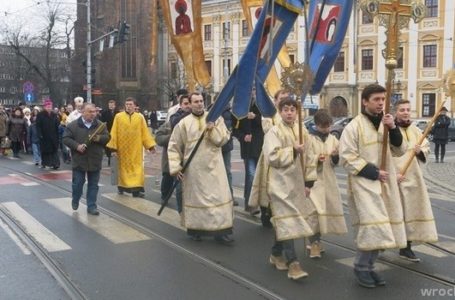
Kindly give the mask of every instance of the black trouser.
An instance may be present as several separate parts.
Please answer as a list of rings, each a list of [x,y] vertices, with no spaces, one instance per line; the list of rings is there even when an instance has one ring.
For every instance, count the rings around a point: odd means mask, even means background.
[[[444,159],[445,154],[446,150],[446,144],[443,144],[435,143],[435,152],[436,160],[439,160],[439,156],[440,157],[442,162]],[[440,156],[439,154],[439,149],[440,151]]]
[[[19,142],[14,142],[14,141],[11,143],[11,147],[14,155],[17,156],[19,153],[21,148],[21,144],[20,140]]]
[[[161,199],[164,200],[171,190],[172,187],[174,183],[174,177],[169,174],[170,173],[164,172],[162,174],[161,187],[160,185],[161,195]]]

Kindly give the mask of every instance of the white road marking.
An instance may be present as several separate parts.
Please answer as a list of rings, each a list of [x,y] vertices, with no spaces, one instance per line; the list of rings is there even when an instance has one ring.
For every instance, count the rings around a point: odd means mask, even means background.
[[[31,236],[48,251],[51,252],[62,251],[71,249],[71,247],[59,238],[39,222],[35,218],[29,214],[21,207],[17,203],[13,202],[6,202],[1,204],[16,221],[21,224],[24,230]]]
[[[30,255],[31,253],[31,252],[28,248],[20,239],[10,228],[7,224],[6,224],[0,219],[0,226],[6,233],[14,242],[19,248],[22,252],[22,253],[26,255]]]
[[[353,267],[355,257],[350,257],[348,258],[339,259],[335,260],[335,261],[341,264],[345,265],[349,267]],[[378,271],[384,271],[390,269],[390,267],[382,263],[375,263],[375,270]]]
[[[412,247],[413,251],[415,251],[428,255],[435,257],[441,258],[449,256],[447,254],[439,250],[432,247],[428,246],[424,244],[420,244]]]
[[[73,211],[71,207],[71,198],[60,198],[46,199],[45,201],[67,215],[75,219],[89,228],[116,244],[126,243],[146,240],[150,240],[151,238],[132,228],[106,215],[102,214],[98,216],[93,216],[86,213],[87,206],[81,203],[79,206],[79,211]]]
[[[36,186],[40,185],[39,183],[35,182],[24,182],[26,183],[21,183],[22,186]]]

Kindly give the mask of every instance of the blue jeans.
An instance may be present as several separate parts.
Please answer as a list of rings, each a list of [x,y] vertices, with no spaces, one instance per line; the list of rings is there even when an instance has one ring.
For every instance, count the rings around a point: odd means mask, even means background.
[[[249,207],[248,206],[248,203],[251,191],[254,177],[256,170],[258,159],[256,158],[247,158],[249,159],[244,159],[245,173],[244,195],[245,201],[245,208]]]
[[[373,271],[375,266],[374,265],[379,255],[379,250],[362,251],[362,250],[357,249],[356,256],[354,262],[354,269],[358,271]]]
[[[85,181],[86,173],[87,175],[87,181],[88,181],[86,198],[87,200],[87,210],[91,210],[97,208],[96,202],[97,200],[97,194],[99,189],[98,184],[100,176],[100,170],[91,172],[82,171],[73,169],[72,184],[72,203],[79,203],[80,198],[81,198]]]
[[[233,200],[234,198],[233,194],[232,181],[231,162],[231,151],[225,151],[227,152],[222,152],[223,158],[224,163],[227,176],[230,190]]]
[[[32,143],[32,145],[33,159],[35,163],[41,163],[41,156],[40,149],[40,145],[36,143]]]
[[[272,248],[272,255],[277,257],[282,255],[286,258],[288,265],[293,262],[297,260],[297,257],[294,244],[294,240],[290,239],[292,240],[276,241],[275,239],[275,243]]]

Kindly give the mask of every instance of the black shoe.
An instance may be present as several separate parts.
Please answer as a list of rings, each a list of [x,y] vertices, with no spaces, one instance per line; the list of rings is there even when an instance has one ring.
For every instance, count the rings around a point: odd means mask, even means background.
[[[215,241],[222,244],[229,245],[233,243],[234,241],[235,240],[231,238],[227,235],[219,235],[214,237]]]
[[[118,190],[117,194],[118,192],[118,195],[122,195],[125,193],[122,191]]]
[[[190,235],[190,239],[194,241],[198,241],[198,242],[202,241],[202,237],[200,235],[194,234],[192,235]]]
[[[362,271],[354,270],[354,273],[357,281],[359,285],[363,286],[361,287],[371,288],[375,288],[376,286],[376,284],[369,271]]]
[[[239,202],[235,200],[233,202],[233,206],[239,206]]]
[[[386,284],[386,282],[380,275],[373,271],[371,271],[369,272],[371,277],[374,281],[376,286],[385,286]]]
[[[45,169],[47,167],[45,165],[41,165],[41,167],[39,168]]]
[[[404,259],[414,262],[420,262],[420,258],[416,257],[416,256],[413,251],[412,251],[410,247],[406,248],[404,248],[399,250],[399,256]]]
[[[75,212],[77,210],[79,206],[79,202],[73,202],[72,200],[72,208]]]
[[[88,214],[98,216],[100,214],[97,208],[95,208],[93,209],[87,210],[87,212]]]
[[[53,166],[52,168],[55,170],[59,169],[59,166]]]
[[[143,192],[133,192],[132,195],[133,197],[138,198],[144,198],[145,196]]]
[[[40,163],[35,163],[35,166],[38,166],[39,164]]]

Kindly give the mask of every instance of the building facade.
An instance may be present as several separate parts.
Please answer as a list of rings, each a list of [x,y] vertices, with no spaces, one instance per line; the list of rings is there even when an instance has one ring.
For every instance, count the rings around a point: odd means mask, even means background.
[[[447,98],[443,90],[442,83],[444,74],[453,67],[455,60],[454,41],[455,19],[455,0],[422,0],[427,7],[427,17],[421,22],[415,25],[411,19],[409,27],[403,30],[400,39],[402,56],[400,58],[393,85],[393,100],[405,98],[411,101],[413,117],[431,117],[441,102]],[[359,7],[355,7],[350,21],[349,28],[338,58],[320,94],[315,96],[321,107],[328,108],[333,116],[357,115],[361,108],[360,94],[366,85],[374,83],[385,85],[386,75],[385,61],[382,55],[385,39],[385,28],[379,25],[378,19],[372,19],[361,11]],[[202,1],[202,34],[204,46],[205,59],[212,76],[212,93],[219,92],[230,73],[237,64],[249,40],[250,33],[239,1],[211,0]],[[305,32],[304,17],[299,17],[287,41],[286,45],[292,61],[304,62]],[[168,60],[167,71],[170,77],[182,80],[183,69],[175,51],[168,41],[166,46]],[[278,74],[283,70],[276,63]],[[446,106],[452,111],[453,103]]]
[[[115,28],[119,28],[119,21],[126,21],[130,26],[130,33],[127,41],[116,45],[112,48],[108,48],[109,36],[104,41],[105,48],[100,51],[100,42],[96,42],[91,45],[92,57],[92,93],[92,102],[101,107],[106,107],[109,100],[113,99],[122,104],[127,97],[133,97],[138,101],[138,105],[144,109],[159,108],[159,101],[157,91],[157,67],[151,64],[152,23],[159,20],[152,20],[153,10],[157,8],[150,1],[140,0],[91,0],[91,23],[92,41]],[[86,99],[86,70],[87,50],[86,46],[87,36],[87,9],[84,4],[86,0],[78,0],[77,19],[75,23],[75,54],[72,65],[73,75],[73,96],[81,95]]]
[[[70,72],[68,54],[67,49],[50,49],[49,54],[49,71],[50,77],[45,80],[36,72],[47,74],[46,59],[46,49],[35,47],[24,47],[20,49],[30,62],[32,66],[19,56],[11,46],[7,45],[0,45],[0,103],[6,106],[15,106],[22,102],[28,105],[40,105],[47,98],[51,98],[56,105],[65,104],[70,94]]]

